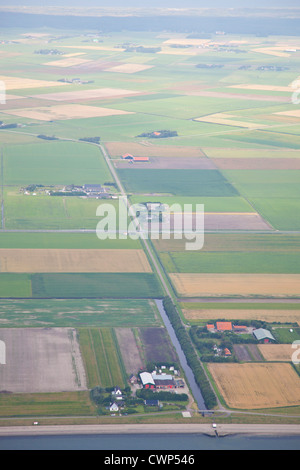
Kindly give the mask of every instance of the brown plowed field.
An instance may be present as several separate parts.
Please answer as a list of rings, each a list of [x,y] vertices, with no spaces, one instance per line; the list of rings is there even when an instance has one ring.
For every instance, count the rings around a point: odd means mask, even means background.
[[[300,158],[273,158],[275,159],[267,158],[216,158],[211,160],[215,165],[218,169],[233,170],[300,170]]]
[[[216,169],[215,165],[212,161],[207,158],[191,157],[177,158],[179,157],[156,157],[152,156],[154,157],[150,157],[149,161],[142,164],[137,163],[131,164],[127,161],[122,160],[115,162],[115,167],[120,168],[141,169],[205,169]]]

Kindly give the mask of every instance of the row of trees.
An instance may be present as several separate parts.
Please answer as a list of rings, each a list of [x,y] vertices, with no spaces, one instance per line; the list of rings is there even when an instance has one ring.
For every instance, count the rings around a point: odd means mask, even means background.
[[[203,368],[200,362],[188,333],[183,324],[175,306],[169,297],[165,297],[163,300],[163,306],[174,329],[177,337],[180,343],[188,364],[192,370],[196,381],[201,391],[205,404],[209,409],[214,408],[217,404],[217,400],[214,392],[207,378]]]

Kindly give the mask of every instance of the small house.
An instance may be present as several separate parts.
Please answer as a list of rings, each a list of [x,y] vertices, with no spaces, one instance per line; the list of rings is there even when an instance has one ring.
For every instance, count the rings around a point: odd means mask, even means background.
[[[144,402],[146,406],[159,406],[159,400],[145,400]]]
[[[119,407],[116,403],[112,403],[110,406],[109,410],[112,412],[117,412],[119,411]]]

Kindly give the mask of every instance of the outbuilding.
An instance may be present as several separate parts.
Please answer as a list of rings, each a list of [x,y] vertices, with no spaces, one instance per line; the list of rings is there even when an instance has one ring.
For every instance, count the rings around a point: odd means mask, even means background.
[[[253,331],[254,338],[255,337],[258,341],[262,341],[265,343],[275,342],[276,341],[270,331],[262,328],[260,328]]]
[[[140,372],[140,377],[142,384],[144,388],[149,389],[149,388],[153,389],[155,388],[155,384],[154,380],[152,376],[149,372],[142,372],[141,374]]]

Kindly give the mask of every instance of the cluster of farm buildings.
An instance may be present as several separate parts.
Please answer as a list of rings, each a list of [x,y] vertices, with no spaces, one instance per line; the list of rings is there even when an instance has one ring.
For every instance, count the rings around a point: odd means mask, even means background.
[[[258,328],[256,329],[249,327],[241,325],[233,325],[232,322],[222,322],[220,321],[215,324],[206,324],[207,331],[214,333],[217,332],[222,332],[231,331],[237,333],[242,333],[251,332],[255,338],[259,341],[263,341],[265,343],[275,342],[275,339],[269,330],[262,328]]]
[[[165,373],[157,373],[157,371],[153,371],[152,373],[146,372],[142,372],[139,374],[140,378],[143,388],[148,389],[157,389],[155,390],[164,389],[171,389],[180,388],[184,387],[184,381],[180,379],[175,379],[173,375]],[[174,370],[174,374],[176,375],[177,371]]]

